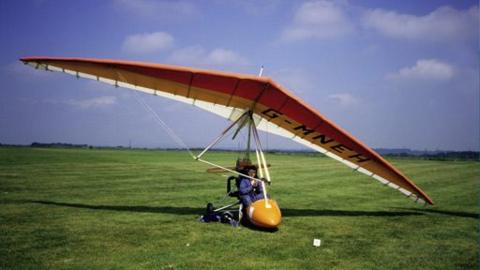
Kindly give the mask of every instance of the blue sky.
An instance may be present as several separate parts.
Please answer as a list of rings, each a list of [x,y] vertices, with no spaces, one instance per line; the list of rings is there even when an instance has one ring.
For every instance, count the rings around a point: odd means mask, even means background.
[[[80,80],[61,74],[37,71],[22,65],[17,58],[28,56],[92,57],[137,60],[256,74],[261,65],[265,66],[264,74],[279,82],[333,121],[371,147],[408,148],[423,150],[479,150],[479,75],[478,54],[479,30],[477,1],[254,1],[153,1],[149,0],[71,1],[0,1],[0,82],[0,143],[28,144],[34,141],[80,143],[99,145],[129,145],[148,147],[171,147],[176,145],[136,101],[133,92],[86,80]],[[196,108],[157,97],[141,96],[187,144],[194,147],[204,146],[224,128],[226,121]],[[283,139],[264,135],[270,148],[302,148]]]

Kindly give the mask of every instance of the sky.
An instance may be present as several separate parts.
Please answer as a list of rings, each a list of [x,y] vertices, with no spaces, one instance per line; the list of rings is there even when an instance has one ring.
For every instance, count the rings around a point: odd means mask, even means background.
[[[402,1],[359,0],[355,1],[221,0],[200,1],[106,0],[102,1],[0,0],[0,144],[29,144],[33,142],[58,142],[107,146],[176,147],[175,143],[136,100],[132,91],[62,74],[35,70],[24,65],[17,59],[29,56],[89,57],[145,61],[252,74],[257,74],[264,65],[263,76],[269,76],[314,107],[322,114],[372,148],[407,148],[419,150],[480,150],[479,120],[479,10],[477,1],[416,0]],[[189,147],[204,147],[224,129],[228,121],[189,105],[144,94],[139,95]],[[269,149],[304,149],[293,142],[271,135],[261,134]],[[240,147],[240,142],[225,142],[226,146]]]

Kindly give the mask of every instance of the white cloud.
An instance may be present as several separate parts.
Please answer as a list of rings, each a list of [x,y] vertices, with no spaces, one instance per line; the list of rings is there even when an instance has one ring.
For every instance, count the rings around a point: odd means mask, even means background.
[[[66,100],[50,99],[46,99],[42,101],[43,103],[54,104],[61,104],[68,105],[82,109],[101,108],[111,106],[117,103],[117,98],[114,96],[99,96],[101,97],[97,97],[89,99],[70,99]]]
[[[121,10],[129,13],[140,19],[178,21],[183,21],[196,16],[198,12],[197,8],[195,7],[193,3],[185,1],[168,1],[146,0],[114,0],[114,6]]]
[[[72,100],[68,101],[68,104],[79,107],[84,109],[93,108],[104,107],[114,105],[116,102],[116,97],[114,96],[100,96],[102,97],[90,98],[92,99],[76,100]]]
[[[249,15],[258,16],[267,16],[272,14],[278,8],[281,3],[281,0],[264,0],[260,1],[256,0],[231,0],[227,1],[223,0],[218,0],[214,2],[217,4],[222,4],[231,8],[236,9],[240,9],[244,11]]]
[[[454,67],[447,63],[434,59],[422,59],[417,61],[415,65],[411,67],[406,67],[402,68],[398,71],[387,75],[387,79],[395,80],[410,81],[414,80],[433,81],[443,81],[448,80],[454,77],[455,73]]]
[[[332,39],[344,36],[353,31],[353,25],[350,21],[346,12],[345,7],[337,2],[325,1],[316,1],[312,2],[307,2],[301,5],[299,9],[295,13],[293,22],[282,32],[282,40],[289,41],[293,41],[309,39]]]
[[[459,39],[463,40],[473,38],[478,38],[478,26],[479,20],[478,11],[478,7],[474,6],[467,10],[458,10],[448,7],[440,7],[430,13],[423,16],[418,16],[407,14],[401,14],[394,11],[379,9],[370,10],[366,11],[362,19],[364,26],[369,29],[373,29],[382,34],[388,37],[402,39],[437,41],[455,41]]]
[[[332,94],[327,97],[329,100],[343,107],[350,107],[359,104],[360,100],[352,95],[348,93],[340,93],[336,94]]]
[[[244,66],[249,64],[248,60],[237,53],[233,51],[225,49],[219,48],[214,49],[209,51],[200,46],[193,46],[175,50],[170,56],[168,61],[178,64],[193,66],[208,67],[219,67]]]
[[[126,52],[138,54],[145,54],[152,53],[168,49],[172,47],[174,42],[174,38],[169,34],[165,32],[156,32],[152,33],[144,33],[131,35],[126,37],[123,43],[122,48]]]
[[[315,84],[314,83],[315,79],[311,74],[304,70],[297,68],[285,68],[283,69],[275,70],[271,71],[267,69],[266,72],[283,86],[294,93],[299,94],[304,94],[310,92],[314,89]]]
[[[207,56],[207,61],[209,61],[213,64],[218,65],[235,64],[244,65],[248,63],[248,61],[237,53],[230,50],[219,48],[212,50]]]

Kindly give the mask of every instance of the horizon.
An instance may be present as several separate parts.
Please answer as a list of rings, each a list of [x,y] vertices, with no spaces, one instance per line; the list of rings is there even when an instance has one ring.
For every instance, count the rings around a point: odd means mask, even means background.
[[[80,147],[109,148],[114,148],[146,150],[165,150],[184,151],[188,151],[186,148],[176,147],[148,146],[120,145],[94,145],[83,143],[57,142],[39,142],[35,141],[27,144],[8,144],[0,142],[0,147],[4,146],[9,147],[35,147],[34,144],[37,144],[48,147],[58,145],[67,147],[70,146],[73,148]],[[437,149],[434,150],[426,149],[396,148],[371,148],[375,151],[383,155],[385,151],[388,152],[394,151],[400,154],[409,152],[416,153],[450,153],[467,152],[480,153],[480,151],[474,150],[460,150]],[[266,152],[278,151],[291,152],[306,152],[317,153],[323,155],[323,154],[310,148],[302,148],[304,149],[296,148],[287,149],[283,148],[276,148],[262,149]],[[217,148],[213,147],[208,151],[222,151],[241,152],[243,151],[233,147],[225,147]],[[188,149],[194,151],[202,151],[206,146],[189,146]],[[400,151],[407,151],[405,152],[398,152]]]

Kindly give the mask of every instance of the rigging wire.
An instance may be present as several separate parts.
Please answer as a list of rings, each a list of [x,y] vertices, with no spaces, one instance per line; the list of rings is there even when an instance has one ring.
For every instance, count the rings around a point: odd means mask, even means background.
[[[143,106],[146,111],[151,113],[159,126],[163,128],[174,142],[175,142],[182,148],[186,149],[190,155],[193,159],[197,159],[193,153],[183,140],[177,135],[175,133],[160,117],[138,94],[137,91],[133,91],[135,100],[141,105]],[[126,78],[117,70],[116,71],[116,72],[118,76],[122,81],[127,82],[128,82]],[[115,86],[118,87],[117,80]]]
[[[135,99],[139,104],[143,106],[146,111],[151,113],[159,126],[163,128],[173,141],[177,143],[181,148],[186,149],[192,158],[195,159],[195,156],[191,150],[181,138],[177,135],[175,133],[160,117],[138,94],[135,90],[134,95]]]

